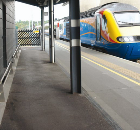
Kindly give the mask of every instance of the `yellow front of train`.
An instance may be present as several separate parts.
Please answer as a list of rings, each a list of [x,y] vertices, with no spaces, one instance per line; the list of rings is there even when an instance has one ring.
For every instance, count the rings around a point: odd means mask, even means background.
[[[109,53],[117,53],[114,55],[116,55],[123,58],[131,60],[138,59],[140,59],[140,15],[139,11],[129,11],[117,12],[113,12],[108,9],[105,9],[102,13],[102,14],[106,19],[107,21],[106,26],[106,30],[102,31],[102,35],[104,39],[108,41],[109,45],[107,49],[108,49]],[[112,47],[111,49],[111,45],[112,43]]]

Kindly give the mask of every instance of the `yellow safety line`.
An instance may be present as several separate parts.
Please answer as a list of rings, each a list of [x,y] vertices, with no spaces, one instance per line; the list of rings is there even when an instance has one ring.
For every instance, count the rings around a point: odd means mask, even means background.
[[[131,82],[132,82],[140,86],[140,83],[133,80],[121,74],[106,67],[98,63],[83,56],[81,56],[82,58],[87,60],[105,69],[123,78],[130,81]],[[59,44],[59,43],[60,42],[55,42],[58,43],[58,46],[59,46],[67,50],[70,51],[70,50],[60,45]],[[62,43],[60,43],[60,44],[61,44]]]
[[[119,73],[112,70],[100,64],[89,59],[83,56],[80,56],[83,58],[101,67],[107,70],[120,76],[121,77],[122,77],[140,86],[140,83],[133,80],[121,74],[119,74]]]
[[[132,71],[124,68],[115,64],[109,62],[105,60],[99,58],[91,55],[84,52],[81,52],[82,55],[89,58],[90,59],[94,60],[92,61],[96,61],[96,62],[101,64],[109,68],[124,74],[125,75],[140,81],[140,74]],[[60,45],[67,47],[65,48],[69,48],[69,46],[59,43],[57,44],[62,44]]]

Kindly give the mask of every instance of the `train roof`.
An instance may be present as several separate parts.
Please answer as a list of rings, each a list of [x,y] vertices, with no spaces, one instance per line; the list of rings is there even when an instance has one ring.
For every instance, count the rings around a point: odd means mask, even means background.
[[[137,8],[129,4],[121,3],[119,3],[115,2],[117,3],[112,3],[104,5],[97,11],[99,11],[107,9],[111,11],[112,12],[118,12],[131,11],[139,11]]]
[[[80,13],[80,17],[83,18],[89,17],[93,17],[95,13],[103,10],[108,9],[112,12],[117,12],[132,11],[139,11],[137,8],[131,5],[123,3],[113,2],[111,3],[107,3],[103,5],[95,7],[96,8],[92,8],[87,11],[83,12]]]
[[[95,13],[106,9],[110,10],[112,12],[117,12],[132,11],[139,11],[137,8],[129,4],[122,3],[116,2],[110,2],[112,3],[107,3],[103,5],[95,7],[96,8],[92,8],[84,12],[81,12],[80,15],[81,18],[92,17],[96,14]],[[64,22],[69,21],[69,17],[65,17],[63,18]]]

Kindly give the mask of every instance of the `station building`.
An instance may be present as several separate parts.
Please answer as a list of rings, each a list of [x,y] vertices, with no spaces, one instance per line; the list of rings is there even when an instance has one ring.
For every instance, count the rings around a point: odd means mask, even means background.
[[[12,59],[12,55],[14,54],[17,44],[16,40],[15,23],[15,1],[13,0],[0,0],[0,79],[1,79],[9,63]]]

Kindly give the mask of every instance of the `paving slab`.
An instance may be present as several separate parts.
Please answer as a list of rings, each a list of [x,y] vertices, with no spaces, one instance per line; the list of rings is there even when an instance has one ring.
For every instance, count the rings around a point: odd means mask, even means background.
[[[21,47],[21,53],[12,85],[4,114],[1,125],[0,126],[0,130],[114,130],[115,128],[105,118],[98,109],[94,107],[92,103],[82,94],[70,94],[70,80],[63,71],[56,63],[52,64],[49,61],[49,55],[45,52],[41,51],[40,47]]]

